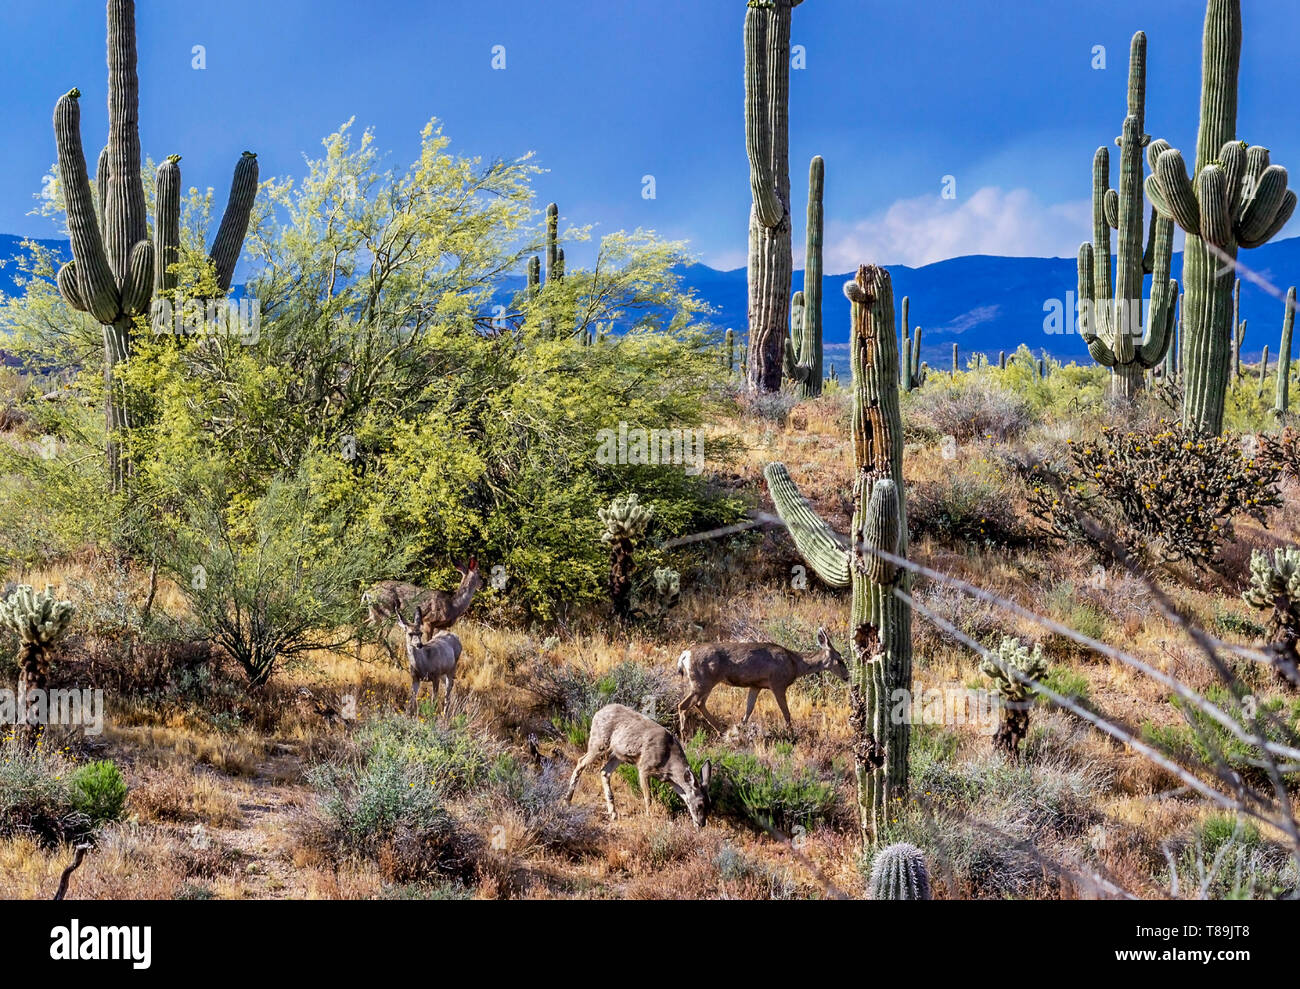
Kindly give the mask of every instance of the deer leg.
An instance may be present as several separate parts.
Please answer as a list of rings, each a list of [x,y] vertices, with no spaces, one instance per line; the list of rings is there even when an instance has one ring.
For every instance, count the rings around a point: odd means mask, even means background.
[[[620,764],[620,760],[616,757],[611,757],[602,768],[602,784],[609,815],[611,821],[617,820],[617,814],[614,803],[611,782],[611,776],[613,772]]]
[[[712,686],[702,691],[700,695],[696,706],[704,719],[717,731],[721,734],[725,734],[726,730],[722,723],[717,719],[708,711],[706,706],[707,700],[712,690]]]
[[[445,692],[443,710],[443,717],[449,716],[450,712],[454,682],[452,676],[445,677]]]
[[[650,777],[644,767],[638,765],[639,786],[642,792],[645,812],[648,817],[651,813],[651,790]]]
[[[679,718],[679,732],[682,738],[686,737],[687,713],[695,700],[695,695],[694,690],[690,690],[679,702],[677,706]]]
[[[758,687],[750,687],[748,693],[745,714],[741,723],[743,725],[748,723],[754,709],[760,690]]]
[[[600,753],[589,751],[581,757],[572,773],[569,787],[565,799],[565,803],[570,803],[574,794],[581,773],[599,758]]]
[[[412,684],[410,701],[408,707],[408,714],[412,716],[416,715],[418,708],[418,696],[420,688],[420,681],[417,675],[412,675]]]
[[[793,731],[792,720],[788,708],[786,700],[786,692],[784,687],[773,687],[772,692],[789,729]]]

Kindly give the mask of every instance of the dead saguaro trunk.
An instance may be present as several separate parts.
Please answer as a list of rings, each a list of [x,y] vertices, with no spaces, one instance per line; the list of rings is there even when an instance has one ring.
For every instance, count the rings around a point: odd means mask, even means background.
[[[749,232],[748,293],[749,340],[747,378],[751,391],[778,392],[784,369],[783,351],[789,318],[793,268],[789,160],[789,89],[791,10],[802,0],[750,0],[746,12],[744,32],[745,64],[745,130],[753,200]]]

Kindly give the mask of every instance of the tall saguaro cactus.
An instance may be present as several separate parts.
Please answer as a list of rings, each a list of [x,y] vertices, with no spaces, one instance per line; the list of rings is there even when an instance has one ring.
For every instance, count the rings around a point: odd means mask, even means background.
[[[1170,277],[1173,243],[1173,222],[1153,210],[1144,251],[1143,222],[1142,149],[1151,142],[1144,130],[1146,74],[1146,35],[1138,31],[1132,39],[1126,116],[1121,134],[1116,140],[1121,155],[1119,191],[1110,188],[1110,160],[1108,147],[1100,147],[1095,154],[1093,172],[1093,243],[1081,245],[1078,260],[1078,294],[1084,305],[1081,333],[1095,361],[1112,369],[1112,392],[1119,397],[1131,398],[1144,388],[1145,373],[1163,362],[1172,333],[1177,284]],[[1146,272],[1152,275],[1150,313],[1143,327],[1143,279]],[[1116,275],[1112,291],[1110,230],[1118,231]]]
[[[1297,289],[1292,285],[1287,295],[1283,329],[1280,343],[1276,390],[1275,412],[1279,416],[1285,416],[1289,410],[1289,392],[1293,334],[1297,301]]]
[[[1194,174],[1189,178],[1182,154],[1164,141],[1151,142],[1147,153],[1153,174],[1146,181],[1147,194],[1163,217],[1172,219],[1187,232],[1183,275],[1186,309],[1184,320],[1184,427],[1202,434],[1215,435],[1221,432],[1230,371],[1232,281],[1222,276],[1235,260],[1240,248],[1260,247],[1279,232],[1294,212],[1298,196],[1288,188],[1287,170],[1270,162],[1268,149],[1236,140],[1238,85],[1242,38],[1241,0],[1208,0],[1204,31],[1201,113]]]
[[[891,802],[902,798],[906,790],[910,724],[906,716],[896,720],[891,716],[893,691],[911,688],[911,607],[894,592],[911,590],[910,573],[873,551],[880,550],[901,558],[907,552],[907,520],[902,471],[903,431],[899,400],[899,355],[894,320],[894,302],[890,276],[884,268],[863,266],[844,290],[852,304],[851,359],[854,398],[851,434],[855,461],[854,510],[851,537],[846,541],[812,510],[781,463],[768,464],[764,472],[776,508],[804,559],[827,585],[851,588],[850,645],[852,655],[850,716],[863,838],[875,843]]]
[[[149,312],[152,297],[175,288],[175,279],[170,270],[179,247],[180,189],[179,156],[170,156],[159,168],[154,240],[150,241],[141,170],[134,0],[107,0],[107,15],[109,139],[99,159],[97,184],[104,225],[101,232],[80,133],[80,90],[73,88],[58,101],[53,115],[59,175],[63,185],[73,259],[59,269],[57,283],[64,300],[75,310],[90,313],[103,327],[108,472],[112,486],[120,489],[128,470],[121,443],[131,424],[129,410],[115,373],[116,366],[130,356],[137,318]],[[256,155],[246,151],[236,167],[228,204],[209,256],[221,292],[228,291],[245,236],[258,182]]]
[[[798,382],[800,397],[811,398],[821,395],[823,374],[822,287],[822,271],[824,162],[819,155],[810,162],[804,288],[792,301],[791,336],[788,342],[784,360],[787,376]]]
[[[749,230],[748,297],[749,334],[747,377],[750,389],[769,393],[779,390],[784,366],[783,349],[789,317],[792,268],[789,156],[789,89],[791,10],[803,0],[748,0],[744,29],[745,69],[745,131],[753,200]]]

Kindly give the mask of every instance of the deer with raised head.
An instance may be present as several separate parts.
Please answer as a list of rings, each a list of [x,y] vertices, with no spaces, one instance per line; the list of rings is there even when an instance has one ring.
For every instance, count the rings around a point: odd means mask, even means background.
[[[803,676],[820,673],[830,673],[847,682],[850,676],[841,654],[835,649],[825,629],[820,627],[817,634],[818,650],[806,656],[771,642],[718,642],[695,646],[683,652],[677,662],[677,672],[686,680],[687,692],[678,705],[680,732],[685,736],[688,710],[694,709],[719,732],[724,732],[722,725],[707,711],[705,704],[714,687],[720,683],[748,688],[746,711],[741,724],[748,724],[760,691],[766,689],[771,691],[788,727],[793,728],[785,694],[791,683]]]
[[[711,761],[704,762],[698,777],[693,773],[680,743],[673,734],[651,719],[624,705],[610,704],[600,709],[592,718],[587,751],[577,764],[571,776],[566,802],[571,802],[581,773],[595,763],[605,760],[601,773],[604,794],[610,821],[617,820],[611,785],[611,775],[621,763],[636,764],[646,813],[651,813],[650,779],[657,778],[665,780],[683,800],[696,827],[704,828],[710,808],[709,789],[711,774]]]
[[[406,637],[406,647],[412,684],[408,713],[414,715],[418,709],[417,702],[421,682],[430,682],[432,704],[436,713],[440,682],[445,684],[445,695],[442,714],[446,715],[450,708],[456,669],[462,650],[461,640],[453,633],[441,632],[426,641],[421,627],[422,609],[416,608],[413,622],[408,625],[399,611],[395,616]]]
[[[457,569],[462,576],[455,592],[438,591],[399,581],[384,581],[374,584],[361,595],[367,610],[366,621],[377,628],[403,613],[418,607],[422,615],[421,628],[427,638],[432,638],[437,631],[449,629],[469,608],[476,593],[483,585],[476,558],[471,557],[466,567]],[[385,635],[383,642],[391,658],[397,659]]]

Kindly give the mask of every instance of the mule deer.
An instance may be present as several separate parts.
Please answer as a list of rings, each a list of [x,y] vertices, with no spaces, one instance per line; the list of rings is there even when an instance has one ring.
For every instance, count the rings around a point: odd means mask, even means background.
[[[438,591],[399,581],[383,581],[375,584],[362,593],[362,601],[367,607],[366,621],[376,628],[402,613],[418,606],[423,617],[421,627],[426,638],[432,638],[438,630],[449,629],[469,608],[476,593],[483,585],[476,558],[471,557],[466,567],[457,569],[462,577],[455,592]],[[385,635],[383,642],[391,658],[397,659]]]
[[[606,760],[601,770],[603,790],[610,820],[617,820],[611,785],[611,775],[622,762],[636,765],[646,813],[650,813],[650,778],[664,779],[682,798],[696,827],[701,828],[705,825],[710,807],[708,789],[711,776],[711,761],[703,763],[698,779],[691,769],[678,739],[658,723],[630,708],[619,704],[610,704],[600,709],[592,718],[587,751],[575,766],[565,801],[571,802],[580,775],[584,770],[602,759]]]
[[[406,637],[406,647],[412,684],[411,696],[407,713],[413,715],[417,712],[417,700],[421,683],[427,681],[431,686],[431,700],[436,713],[440,681],[445,683],[445,694],[442,715],[446,715],[450,708],[456,669],[462,650],[461,640],[453,633],[443,632],[424,642],[421,624],[421,609],[417,608],[412,622],[409,626],[398,611],[396,617]]]
[[[795,679],[809,674],[830,672],[847,682],[849,675],[841,654],[834,648],[825,629],[820,628],[817,635],[819,650],[807,656],[770,642],[720,642],[692,647],[681,654],[677,664],[678,675],[685,677],[688,689],[678,706],[680,732],[685,736],[687,713],[691,708],[697,709],[703,718],[721,733],[724,729],[705,707],[709,695],[718,683],[748,688],[746,711],[741,724],[748,724],[761,689],[771,690],[789,729],[793,727],[786,700],[786,690]]]

